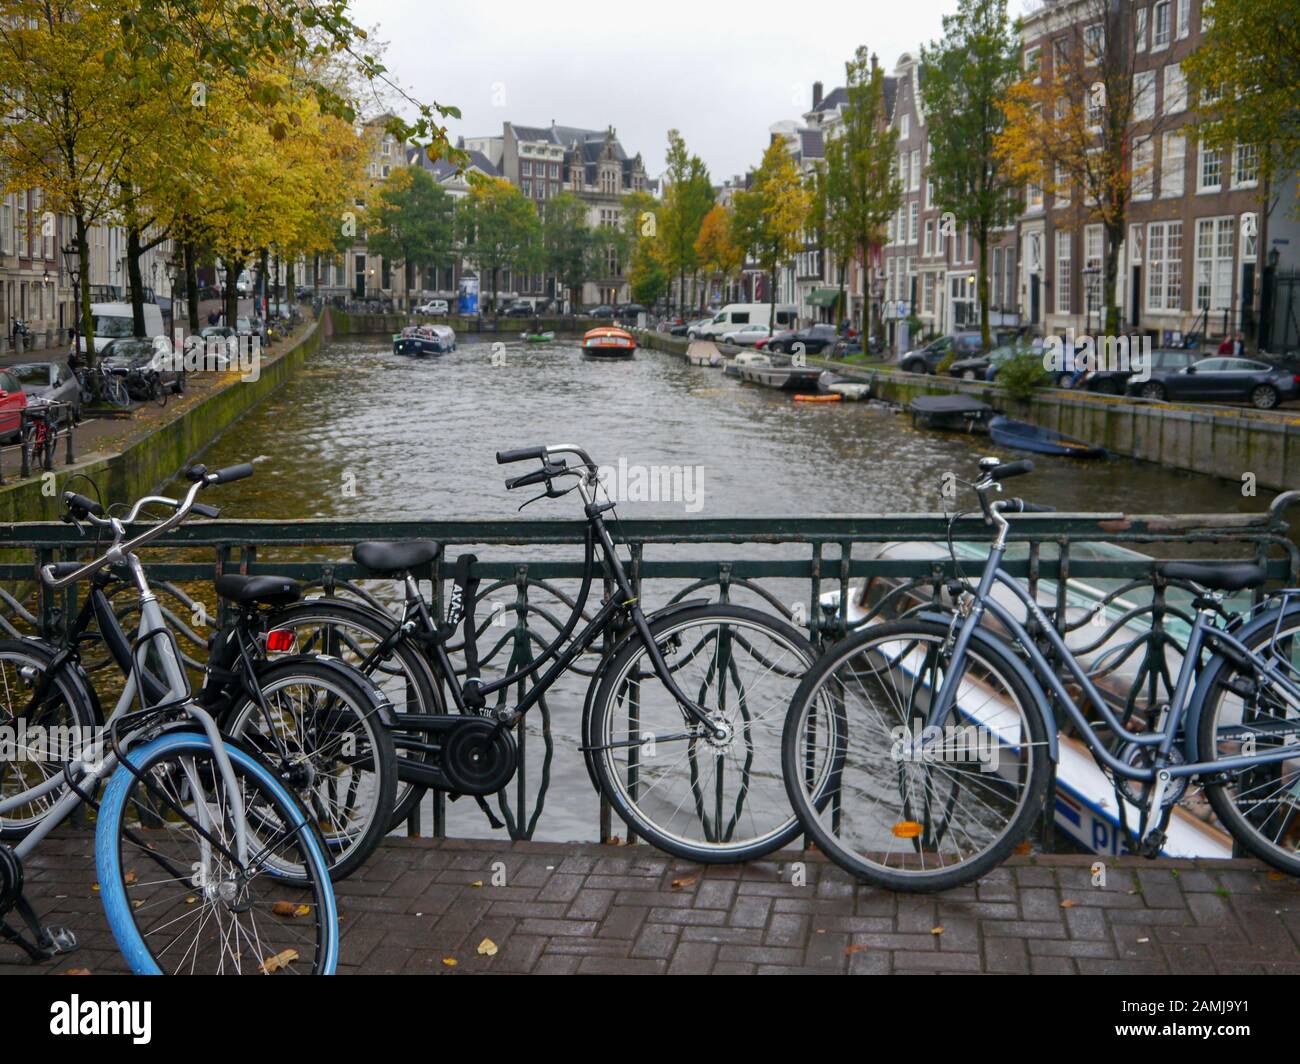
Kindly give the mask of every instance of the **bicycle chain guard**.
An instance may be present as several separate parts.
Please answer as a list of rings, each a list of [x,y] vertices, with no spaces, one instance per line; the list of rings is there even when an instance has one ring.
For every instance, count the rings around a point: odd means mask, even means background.
[[[515,774],[518,763],[518,747],[513,735],[509,730],[481,717],[464,717],[449,728],[443,740],[441,751],[442,770],[453,790],[465,795],[480,796],[495,793],[505,786]]]

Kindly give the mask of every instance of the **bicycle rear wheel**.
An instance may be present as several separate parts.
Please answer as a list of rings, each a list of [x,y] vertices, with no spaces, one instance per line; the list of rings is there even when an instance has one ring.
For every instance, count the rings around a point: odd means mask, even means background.
[[[947,625],[914,620],[871,626],[832,646],[805,678],[791,702],[784,729],[783,768],[790,799],[805,829],[821,850],[852,875],[886,889],[917,892],[949,889],[976,879],[1000,863],[1024,836],[1042,804],[1050,762],[1044,720],[1017,672],[992,649],[973,644],[968,650],[955,707],[942,730],[926,732],[927,715],[947,673]]]
[[[331,877],[337,881],[351,874],[371,855],[390,827],[397,781],[397,767],[392,741],[376,707],[377,694],[362,689],[363,676],[354,681],[340,669],[307,659],[293,659],[273,664],[258,674],[259,693],[267,708],[247,697],[221,717],[223,732],[248,744],[277,769],[313,820],[331,861]]]
[[[715,740],[693,719],[688,719],[673,695],[653,671],[647,646],[638,638],[630,639],[605,667],[584,728],[586,753],[598,787],[632,832],[665,852],[694,861],[713,863],[753,860],[788,844],[799,832],[781,777],[781,729],[785,711],[802,675],[815,662],[815,649],[796,628],[768,614],[745,607],[717,604],[682,610],[652,622],[651,632],[679,689],[730,730],[727,739]]]
[[[207,737],[200,732],[170,732],[128,753],[106,786],[96,830],[96,864],[104,910],[118,945],[135,974],[334,974],[339,950],[338,918],[324,850],[298,803],[258,757],[232,744],[226,744],[248,827],[248,865],[241,867],[236,858],[234,803]],[[286,866],[304,870],[302,889],[286,886],[280,876]]]
[[[1218,774],[1210,770],[1203,790],[1226,829],[1251,853],[1288,874],[1300,875],[1300,749],[1293,738],[1300,732],[1300,708],[1289,705],[1277,684],[1262,685],[1255,670],[1223,662],[1217,669],[1211,663],[1203,674],[1212,685],[1202,706],[1198,729],[1198,761],[1212,762],[1250,754],[1264,755],[1288,746],[1295,748],[1296,757]],[[1287,613],[1243,640],[1244,645],[1294,683],[1300,683],[1300,609]]]

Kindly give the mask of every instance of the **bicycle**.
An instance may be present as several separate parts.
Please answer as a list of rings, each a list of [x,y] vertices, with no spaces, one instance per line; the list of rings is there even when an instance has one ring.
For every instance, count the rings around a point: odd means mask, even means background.
[[[5,724],[26,736],[35,728],[69,737],[63,771],[31,784],[21,771],[28,746],[21,739],[13,762],[0,762],[0,809],[6,841],[0,841],[0,935],[38,961],[76,948],[76,935],[64,928],[43,927],[24,894],[23,862],[40,842],[84,804],[96,807],[95,856],[99,890],[110,929],[131,969],[138,974],[228,972],[333,974],[338,961],[338,920],[325,850],[297,800],[256,752],[233,740],[223,740],[212,717],[191,694],[180,651],[134,551],[180,524],[195,508],[199,490],[252,475],[250,465],[209,472],[197,466],[184,501],[146,496],[123,519],[95,515],[82,497],[73,496],[74,517],[112,530],[112,546],[90,562],[71,561],[42,566],[40,579],[52,591],[92,577],[110,565],[125,567],[139,598],[140,623],[131,648],[132,671],[105,729],[98,727],[90,685],[80,668],[50,669],[49,648],[39,640],[4,640],[1,645]],[[175,513],[128,540],[126,530],[150,504],[169,505]],[[142,677],[160,678],[163,700],[149,703]],[[297,901],[285,900],[287,877],[303,884]],[[26,931],[8,926],[10,912],[16,912]],[[102,798],[96,806],[94,792],[107,779]],[[131,711],[138,694],[142,708]]]
[[[1054,706],[1060,706],[1113,786],[1130,850],[1152,858],[1159,854],[1173,808],[1197,779],[1224,827],[1244,849],[1284,872],[1300,876],[1300,760],[1292,741],[1300,732],[1300,588],[1279,592],[1247,620],[1223,609],[1223,594],[1261,587],[1268,575],[1265,564],[1161,560],[1154,565],[1162,576],[1194,585],[1196,614],[1171,698],[1134,731],[1118,718],[1026,587],[1001,569],[1010,523],[1005,514],[1048,510],[1017,499],[992,499],[1004,480],[1033,471],[1033,463],[984,458],[974,485],[983,519],[996,531],[977,585],[962,578],[955,612],[930,611],[861,629],[829,648],[804,678],[789,707],[783,737],[783,769],[792,804],[810,839],[844,870],[873,885],[900,891],[936,891],[970,883],[1000,863],[1025,836],[1043,806],[1049,774],[1058,752]],[[995,582],[1010,590],[1025,610],[1025,623],[990,594]],[[1067,683],[1082,692],[1078,702],[1069,695]],[[1005,636],[981,622],[993,618]],[[1105,740],[1085,708],[1112,738]]]
[[[507,489],[544,485],[538,500],[579,492],[586,520],[582,583],[555,638],[527,661],[512,662],[496,679],[482,679],[476,644],[474,555],[458,557],[447,618],[439,624],[413,573],[438,561],[442,545],[431,541],[358,543],[352,557],[369,573],[403,582],[405,599],[401,618],[353,601],[325,598],[308,600],[276,612],[269,623],[295,632],[298,648],[335,652],[375,679],[394,703],[400,786],[393,825],[408,817],[427,789],[480,797],[499,792],[513,778],[519,761],[513,732],[577,658],[604,637],[607,643],[584,698],[581,748],[593,784],[634,834],[677,857],[707,862],[749,860],[787,845],[799,831],[778,774],[780,722],[797,680],[816,657],[811,645],[795,627],[754,609],[702,600],[682,601],[647,615],[620,558],[605,517],[615,503],[598,499],[597,467],[583,449],[565,444],[498,452],[498,464],[540,460],[541,468],[506,481]],[[609,591],[584,630],[574,635],[591,592],[597,553]],[[461,629],[466,667],[460,682],[447,643]],[[454,708],[448,713],[441,690],[446,683]]]
[[[93,367],[78,366],[75,371],[81,390],[80,395],[83,406],[91,406],[98,402],[103,401],[114,407],[125,408],[130,406],[131,400],[125,381],[118,375],[100,364]]]

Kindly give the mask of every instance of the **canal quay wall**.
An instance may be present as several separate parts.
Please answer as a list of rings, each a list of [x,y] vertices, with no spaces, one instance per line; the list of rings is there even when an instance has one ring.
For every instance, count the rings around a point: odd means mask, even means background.
[[[852,378],[871,382],[873,397],[905,405],[920,395],[961,394],[982,400],[1002,413],[1106,447],[1113,453],[1181,470],[1206,474],[1242,483],[1244,475],[1252,473],[1256,487],[1281,491],[1300,487],[1300,411],[1256,412],[1252,410],[1135,403],[1121,398],[1047,388],[1028,401],[1012,400],[994,384],[912,374],[890,369],[853,366],[813,357],[808,361]],[[638,333],[641,346],[684,356],[690,341],[653,332]]]
[[[194,459],[211,442],[257,404],[281,387],[337,329],[328,311],[289,346],[264,356],[257,381],[242,381],[233,372],[230,382],[169,417],[165,409],[160,420],[138,436],[132,437],[115,453],[90,455],[69,467],[55,462],[56,490],[50,494],[41,475],[0,487],[0,523],[58,520],[62,513],[60,497],[69,478],[77,474],[94,479],[107,502],[134,499],[154,491]],[[86,493],[85,485],[74,489]]]

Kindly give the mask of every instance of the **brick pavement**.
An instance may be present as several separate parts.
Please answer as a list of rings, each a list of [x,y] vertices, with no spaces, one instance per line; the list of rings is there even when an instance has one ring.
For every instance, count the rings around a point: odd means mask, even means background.
[[[818,856],[790,851],[751,865],[701,867],[667,857],[647,847],[391,839],[358,874],[338,887],[343,933],[343,973],[753,974],[775,972],[864,973],[1300,973],[1300,884],[1249,861],[1203,862],[1120,860],[1109,865],[1105,889],[1091,886],[1090,856],[1019,856],[972,887],[934,896],[894,895],[858,886]],[[123,970],[94,892],[91,835],[63,830],[28,866],[29,895],[47,921],[72,925],[83,945],[76,953],[37,969],[22,963],[13,947],[0,945],[0,975],[82,968],[105,973]],[[486,938],[496,945],[495,956],[477,952]],[[806,880],[791,882],[801,860]]]

